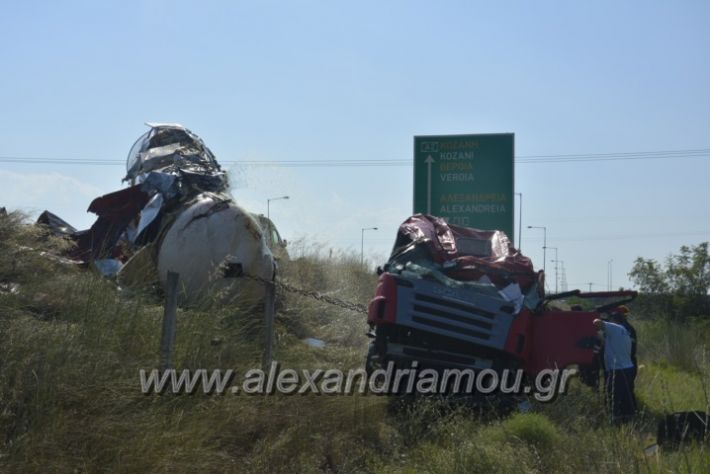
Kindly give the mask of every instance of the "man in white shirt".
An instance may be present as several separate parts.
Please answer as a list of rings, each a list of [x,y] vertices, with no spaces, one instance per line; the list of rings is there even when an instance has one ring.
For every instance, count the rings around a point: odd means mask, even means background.
[[[621,325],[597,319],[592,323],[602,333],[604,345],[605,379],[607,402],[611,409],[613,423],[629,421],[635,415],[635,405],[632,384],[634,365],[631,358],[632,341],[628,331]]]

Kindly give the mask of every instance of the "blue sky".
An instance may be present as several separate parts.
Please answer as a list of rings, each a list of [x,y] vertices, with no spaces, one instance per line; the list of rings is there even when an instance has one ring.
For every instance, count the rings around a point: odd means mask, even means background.
[[[606,153],[710,148],[710,2],[671,2],[233,2],[125,1],[121,2],[5,2],[0,17],[0,156],[123,160],[147,121],[181,122],[202,137],[220,160],[410,159],[414,134],[514,132],[518,156]],[[592,281],[602,290],[607,284],[607,261],[614,259],[614,286],[629,285],[625,275],[637,256],[662,259],[681,245],[710,240],[709,195],[710,156],[690,158],[572,163],[521,163],[516,166],[516,191],[523,193],[523,251],[542,267],[542,232],[524,228],[528,225],[547,226],[548,246],[557,247],[571,287]],[[387,258],[398,224],[412,213],[412,172],[410,167],[294,168],[229,166],[235,199],[250,210],[265,213],[267,197],[289,194],[292,199],[272,204],[272,216],[285,237],[359,252],[361,227],[377,226],[379,231],[367,233],[367,255],[378,264]],[[78,227],[88,227],[94,218],[84,211],[93,197],[120,188],[123,167],[0,163],[0,205],[36,212],[48,208]]]

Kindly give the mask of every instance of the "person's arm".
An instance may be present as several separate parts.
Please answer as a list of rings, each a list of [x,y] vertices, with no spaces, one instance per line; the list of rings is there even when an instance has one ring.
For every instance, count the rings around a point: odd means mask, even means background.
[[[604,322],[600,319],[595,319],[593,322],[594,327],[597,329],[597,334],[596,336],[598,340],[598,344],[593,348],[594,352],[598,354],[602,352],[604,341],[604,333],[603,335],[604,327]]]

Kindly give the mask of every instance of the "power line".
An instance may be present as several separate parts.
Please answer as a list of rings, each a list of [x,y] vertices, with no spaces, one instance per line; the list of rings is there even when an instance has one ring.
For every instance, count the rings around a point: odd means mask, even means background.
[[[67,159],[55,158],[29,158],[7,157],[0,157],[0,162],[5,163],[34,164],[51,164],[74,165],[108,165],[112,166],[121,165],[125,165],[125,161],[115,160]]]
[[[663,159],[710,158],[710,147],[709,148],[691,149],[636,152],[571,154],[559,155],[525,155],[516,157],[515,164],[529,164],[613,161]],[[413,166],[413,159],[394,159],[376,160],[372,159],[332,160],[267,160],[263,161],[243,160],[223,160],[221,164],[233,164],[252,167],[372,167]],[[125,165],[125,160],[90,158],[86,159],[81,158],[0,156],[0,163],[33,164],[57,164],[61,165],[114,166]]]
[[[609,235],[594,237],[584,236],[586,237],[561,237],[555,238],[555,242],[579,242],[602,241],[610,240],[645,239],[677,237],[710,236],[710,230],[706,231],[675,232],[659,233],[630,234],[622,235]],[[540,241],[540,239],[531,238],[527,240]]]
[[[648,159],[658,159],[698,157],[704,157],[710,155],[710,149],[686,149],[684,150],[671,150],[657,151],[635,152],[591,154],[544,155],[532,155],[521,157],[526,162],[558,162],[581,161],[598,161],[621,160]]]

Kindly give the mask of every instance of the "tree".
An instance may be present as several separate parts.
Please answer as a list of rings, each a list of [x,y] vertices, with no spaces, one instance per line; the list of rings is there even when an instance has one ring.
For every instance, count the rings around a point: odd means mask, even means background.
[[[648,293],[667,293],[669,290],[669,286],[666,281],[665,271],[659,263],[652,259],[646,259],[639,257],[635,260],[634,265],[628,275],[641,292]]]
[[[674,292],[686,296],[706,296],[710,287],[710,257],[708,253],[708,241],[693,247],[682,246],[679,255],[671,255],[668,260],[666,273]]]
[[[659,264],[656,260],[638,257],[628,275],[641,292],[670,297],[671,309],[675,316],[680,316],[710,314],[710,299],[708,293],[710,286],[710,258],[708,241],[695,246],[682,246],[678,254],[670,255],[666,260],[665,265]]]

